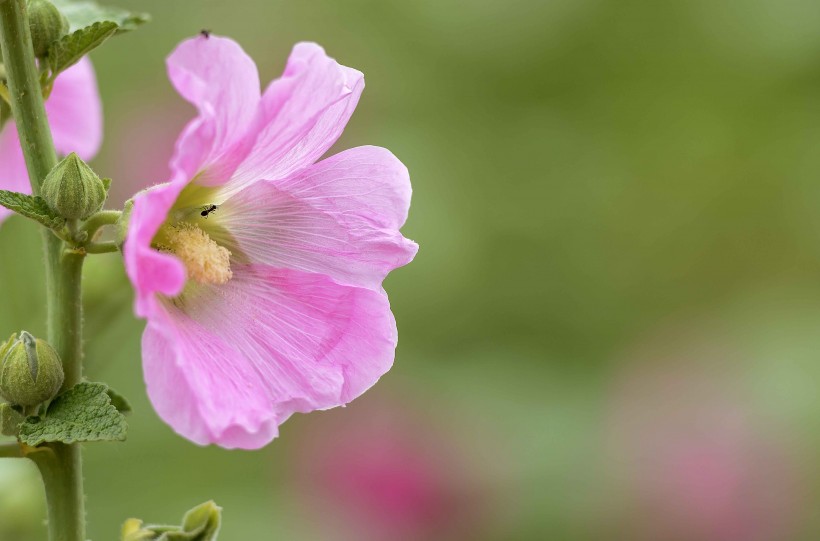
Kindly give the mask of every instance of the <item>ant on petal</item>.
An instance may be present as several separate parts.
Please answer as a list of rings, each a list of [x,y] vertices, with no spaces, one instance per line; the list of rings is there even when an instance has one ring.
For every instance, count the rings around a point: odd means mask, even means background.
[[[209,214],[216,211],[218,207],[217,205],[212,204],[202,207],[203,210],[200,213],[201,216],[206,219],[208,218]]]

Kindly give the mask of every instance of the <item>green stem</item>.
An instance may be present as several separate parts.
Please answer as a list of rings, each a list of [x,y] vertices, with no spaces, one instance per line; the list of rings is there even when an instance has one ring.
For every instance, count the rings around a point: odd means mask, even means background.
[[[0,444],[0,458],[19,458],[24,456],[21,447],[17,442],[12,443]]]
[[[39,73],[34,58],[24,0],[7,0],[0,4],[0,37],[2,41],[3,57],[11,103],[12,111],[18,127],[18,131],[33,189],[37,194],[44,177],[57,164],[57,157],[46,115],[39,80]]]
[[[38,466],[45,485],[49,514],[48,520],[50,541],[85,541],[84,508],[84,495],[82,487],[81,453],[78,445],[68,445],[61,443],[51,443],[47,448],[27,455]]]
[[[34,58],[25,0],[0,0],[0,42],[11,102],[12,113],[16,123],[33,191],[37,195],[44,178],[57,163],[57,157],[45,111],[38,71]],[[69,388],[80,381],[82,356],[81,341],[81,278],[83,255],[73,252],[64,252],[64,242],[43,228],[43,242],[45,250],[48,323],[48,339],[60,355],[64,365],[65,377],[63,388]],[[68,445],[55,443],[31,455],[39,467],[45,484],[49,514],[49,532],[51,541],[85,541],[85,522],[80,449],[78,445]]]
[[[54,541],[85,541],[85,520],[81,449],[78,444],[68,445],[60,443],[45,444],[54,453],[34,453],[30,455],[40,470],[45,487],[49,513],[49,540]],[[81,274],[84,254],[66,250],[62,255],[55,290],[55,301],[51,320],[50,342],[60,354],[63,361],[65,376],[63,390],[72,387],[82,379],[82,330]]]
[[[122,211],[114,210],[109,210],[105,211],[100,211],[89,218],[85,223],[82,230],[88,233],[88,239],[93,240],[95,234],[104,226],[116,224],[122,215]]]
[[[86,253],[93,254],[113,253],[119,251],[119,247],[117,243],[113,241],[105,241],[107,242],[91,243],[86,245],[82,248]]]
[[[84,260],[84,252],[69,250],[64,250],[61,255],[59,270],[56,281],[54,310],[51,319],[53,330],[50,342],[60,355],[63,362],[65,377],[62,390],[69,389],[81,381],[82,377],[82,280],[82,267]]]

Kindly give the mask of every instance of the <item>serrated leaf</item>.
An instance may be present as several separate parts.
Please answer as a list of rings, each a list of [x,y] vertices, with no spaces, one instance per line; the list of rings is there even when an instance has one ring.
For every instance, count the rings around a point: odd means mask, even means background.
[[[112,179],[110,178],[101,178],[106,193],[109,191],[112,183]]]
[[[7,436],[17,436],[19,430],[19,426],[25,419],[22,413],[16,409],[9,403],[0,403],[0,433]]]
[[[108,388],[106,392],[110,399],[111,403],[118,411],[124,415],[128,415],[133,411],[130,404],[126,398],[117,392],[110,388]]]
[[[118,25],[118,33],[129,31],[134,29],[150,20],[150,16],[145,13],[139,13],[116,7],[102,6],[92,1],[52,0],[53,4],[65,15],[69,22],[71,31],[89,26],[96,22],[111,21]]]
[[[4,190],[0,190],[0,205],[18,213],[26,217],[34,220],[51,229],[61,229],[65,223],[65,219],[56,214],[41,197],[35,196]]]
[[[77,442],[100,441],[125,441],[127,426],[124,417],[111,402],[106,385],[99,383],[83,382],[76,385],[53,400],[43,417],[29,417],[20,425],[19,440],[31,446],[36,446],[46,442],[61,442],[69,444]]]
[[[79,29],[50,44],[48,50],[48,57],[49,67],[52,73],[52,78],[78,62],[84,56],[103,43],[117,31],[118,26],[115,22],[107,21],[101,21]]]

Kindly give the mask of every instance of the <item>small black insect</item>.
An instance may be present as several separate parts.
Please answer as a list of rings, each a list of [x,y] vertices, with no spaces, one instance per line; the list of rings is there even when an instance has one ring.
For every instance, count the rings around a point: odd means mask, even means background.
[[[215,205],[211,204],[204,207],[200,214],[200,215],[206,219],[208,218],[209,214],[216,211],[218,207],[219,206]]]
[[[207,39],[208,38],[209,38],[211,34],[211,30],[207,29],[202,29],[200,32],[201,35]]]

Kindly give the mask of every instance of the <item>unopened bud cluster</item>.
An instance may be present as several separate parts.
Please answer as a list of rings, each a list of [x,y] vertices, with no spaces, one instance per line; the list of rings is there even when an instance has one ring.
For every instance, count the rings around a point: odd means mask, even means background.
[[[16,335],[12,335],[10,339],[0,346],[0,396],[12,404],[26,407],[40,404],[54,397],[58,392],[64,380],[64,374],[61,361],[56,351],[47,342],[36,338],[25,330]]]

